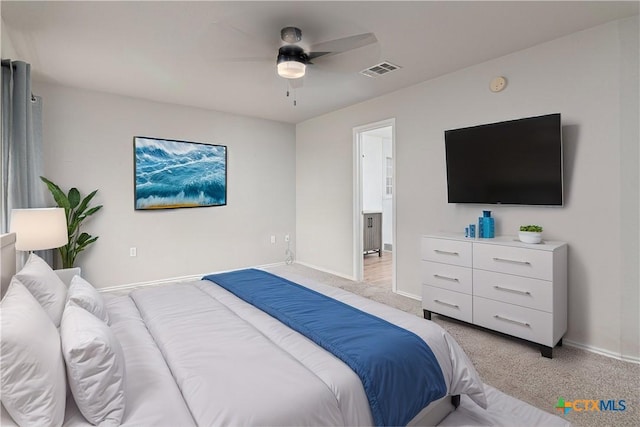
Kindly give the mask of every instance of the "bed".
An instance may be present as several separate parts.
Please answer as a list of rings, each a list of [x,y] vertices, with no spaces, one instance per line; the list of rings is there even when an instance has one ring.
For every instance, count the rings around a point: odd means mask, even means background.
[[[466,395],[481,407],[487,407],[483,385],[469,359],[449,334],[434,323],[334,287],[304,279],[292,284],[317,298],[329,298],[328,304],[340,305],[392,326],[411,338],[415,337],[430,350],[441,372],[444,388],[426,403],[417,396],[433,384],[410,384],[416,394],[383,386],[394,393],[380,394],[372,401],[372,385],[343,358],[346,351],[337,350],[337,356],[326,350],[313,333],[307,338],[288,319],[280,320],[267,308],[259,308],[237,295],[225,282],[229,276],[218,275],[201,280],[137,289],[125,295],[100,294],[104,310],[96,313],[96,304],[78,307],[69,297],[81,281],[87,294],[95,295],[77,275],[71,280],[58,330],[53,317],[53,330],[60,333],[66,369],[64,411],[50,422],[70,426],[122,424],[134,426],[243,425],[382,425],[396,419],[407,425],[436,425],[454,409],[461,395]],[[107,333],[98,352],[111,345],[118,348],[89,370],[103,379],[74,386],[87,360],[70,350],[65,336],[81,337],[93,332]],[[5,349],[5,330],[11,331],[10,303],[16,299],[18,286],[12,282],[2,303],[3,319],[3,371],[10,371]],[[5,405],[10,399],[12,390],[5,387],[11,373],[3,372],[2,425],[16,425]],[[246,270],[247,283],[260,280],[273,281],[272,285],[281,287],[286,279],[256,270]],[[404,374],[407,363],[396,373],[378,375],[388,382]],[[379,418],[377,405],[388,407],[387,418]],[[386,340],[365,353],[374,353],[385,347]],[[116,369],[108,364],[121,359],[124,366]],[[11,267],[3,263],[3,278]],[[288,296],[283,306],[291,306]],[[315,310],[303,310],[305,316]],[[402,356],[414,352],[402,350]],[[19,271],[13,278],[22,277]]]

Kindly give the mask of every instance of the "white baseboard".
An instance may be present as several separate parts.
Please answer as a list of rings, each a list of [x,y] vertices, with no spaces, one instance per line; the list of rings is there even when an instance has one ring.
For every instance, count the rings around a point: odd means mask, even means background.
[[[627,362],[638,364],[640,364],[640,357],[635,356],[623,355],[593,346],[587,345],[569,340],[563,339],[563,344],[568,346],[577,348],[608,357]]]
[[[395,293],[399,295],[403,296],[416,300],[421,301],[422,299],[421,297],[407,292],[401,291],[396,289]]]
[[[106,287],[100,288],[96,290],[102,293],[106,293],[116,291],[121,291],[150,286],[180,282],[186,282],[199,280],[206,274],[198,274],[200,275],[181,276],[169,278],[155,280],[143,282],[137,282],[125,284]]]
[[[330,274],[349,280],[353,281],[357,280],[352,276],[347,275],[327,269],[320,267],[307,263],[299,261],[296,260],[295,263],[304,266]]]
[[[128,290],[136,288],[160,285],[172,283],[183,282],[196,281],[209,274],[215,274],[240,270],[248,268],[256,268],[260,269],[284,265],[284,262],[278,262],[276,263],[266,264],[250,267],[245,267],[198,274],[192,275],[175,277],[142,282],[138,282],[120,285],[105,287],[98,289],[99,292],[108,292]]]

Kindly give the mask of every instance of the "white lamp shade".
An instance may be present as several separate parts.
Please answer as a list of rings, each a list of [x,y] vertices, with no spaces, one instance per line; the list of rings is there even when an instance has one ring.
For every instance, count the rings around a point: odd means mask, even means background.
[[[277,64],[277,71],[280,76],[286,78],[293,79],[303,77],[305,74],[306,66],[304,63],[292,60],[288,61],[281,62]]]
[[[37,208],[35,209],[12,209],[10,231],[16,233],[16,241],[15,246],[17,250],[24,251],[31,251],[58,248],[68,243],[67,223],[64,208]]]

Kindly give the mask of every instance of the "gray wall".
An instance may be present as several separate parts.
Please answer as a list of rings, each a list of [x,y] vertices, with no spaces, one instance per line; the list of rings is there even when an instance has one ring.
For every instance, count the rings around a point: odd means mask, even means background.
[[[419,241],[421,234],[442,231],[459,231],[476,219],[487,206],[447,204],[443,130],[554,112],[562,112],[565,161],[565,206],[561,208],[491,206],[499,234],[516,234],[519,224],[536,223],[544,225],[546,239],[566,241],[569,245],[569,328],[566,340],[607,353],[635,358],[640,356],[638,309],[638,242],[639,236],[638,195],[638,21],[637,17],[607,24],[453,73],[298,124],[296,131],[296,162],[298,258],[301,262],[343,275],[354,276],[353,253],[353,127],[395,117],[396,125],[397,287],[401,293],[420,296]],[[508,86],[502,93],[491,93],[488,88],[490,80],[497,75],[507,76]]]
[[[173,105],[164,104],[52,85],[34,83],[34,92],[44,98],[45,173],[48,177],[65,189],[75,185],[85,194],[94,189],[99,189],[96,201],[105,207],[87,222],[87,232],[100,236],[98,241],[78,258],[84,276],[97,287],[134,283],[284,261],[284,233],[295,237],[295,133],[293,125]],[[133,139],[135,135],[228,145],[228,206],[216,207],[145,211],[134,211]],[[129,257],[129,247],[137,247],[137,257]],[[270,235],[276,235],[276,244],[270,244]]]

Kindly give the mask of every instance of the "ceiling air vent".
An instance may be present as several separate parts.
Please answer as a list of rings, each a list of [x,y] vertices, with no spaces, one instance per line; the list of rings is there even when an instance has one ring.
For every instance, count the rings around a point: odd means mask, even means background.
[[[387,61],[380,63],[363,70],[360,73],[368,77],[375,78],[392,72],[401,68],[400,66],[391,63]]]

